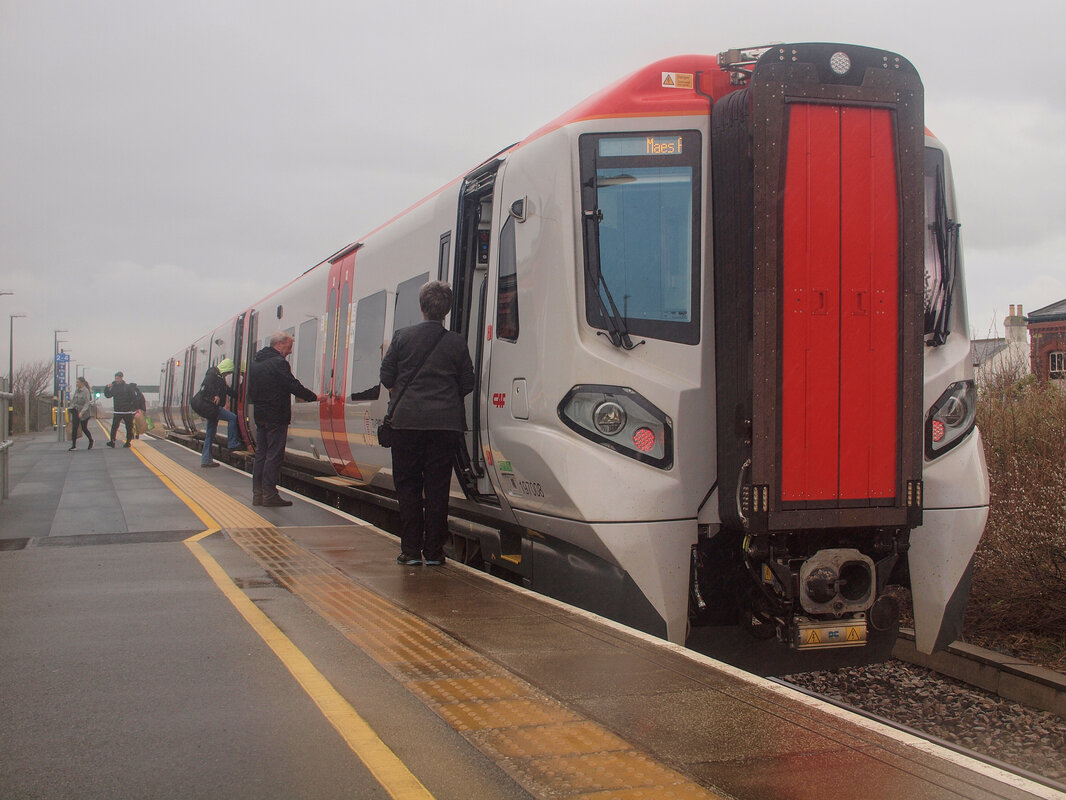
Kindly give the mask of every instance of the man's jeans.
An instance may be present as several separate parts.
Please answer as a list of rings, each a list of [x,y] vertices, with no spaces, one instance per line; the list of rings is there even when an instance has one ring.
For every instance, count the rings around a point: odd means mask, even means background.
[[[214,420],[206,420],[205,437],[201,463],[206,464],[213,462],[211,447],[214,440],[219,420],[226,420],[228,427],[227,433],[228,437],[227,447],[231,450],[241,449],[243,446],[236,415],[224,407],[219,407],[219,416]]]
[[[276,486],[280,476],[281,466],[284,458],[288,427],[288,423],[271,423],[266,425],[256,424],[256,448],[252,473],[253,497],[268,500],[279,496]]]

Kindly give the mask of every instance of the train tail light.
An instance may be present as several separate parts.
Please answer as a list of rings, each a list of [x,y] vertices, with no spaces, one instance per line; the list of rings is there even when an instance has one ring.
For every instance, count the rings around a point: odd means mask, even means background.
[[[572,430],[590,440],[621,454],[662,469],[669,469],[673,462],[671,421],[661,410],[630,388],[604,385],[579,385],[572,388],[558,405],[560,419]]]
[[[954,382],[944,392],[930,410],[926,421],[926,457],[932,459],[938,457],[960,443],[975,426],[976,418],[976,389],[973,381]]]

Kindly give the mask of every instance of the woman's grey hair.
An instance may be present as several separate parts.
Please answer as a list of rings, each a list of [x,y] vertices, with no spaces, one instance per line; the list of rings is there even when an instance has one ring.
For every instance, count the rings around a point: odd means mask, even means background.
[[[291,334],[281,331],[276,331],[271,336],[268,343],[272,348],[276,344],[295,339]]]
[[[451,286],[445,282],[436,280],[428,282],[421,287],[419,297],[420,308],[423,314],[428,320],[443,321],[452,308],[453,292]]]

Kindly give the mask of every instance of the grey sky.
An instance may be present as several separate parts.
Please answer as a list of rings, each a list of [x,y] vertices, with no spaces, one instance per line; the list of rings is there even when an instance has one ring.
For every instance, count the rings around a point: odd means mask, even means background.
[[[600,88],[661,57],[779,41],[843,41],[895,50],[914,62],[926,84],[927,125],[949,146],[958,187],[973,332],[981,338],[1014,302],[1030,310],[1066,298],[1064,213],[1066,209],[1066,93],[1056,65],[1061,36],[1060,3],[1019,2],[976,10],[969,4],[925,2],[634,2],[627,0],[534,3],[270,1],[0,0],[0,290],[17,293],[0,299],[0,350],[7,365],[9,313],[29,314],[15,321],[15,362],[51,358],[55,328],[93,383],[106,382],[117,368],[140,383],[157,383],[161,363],[189,341]]]

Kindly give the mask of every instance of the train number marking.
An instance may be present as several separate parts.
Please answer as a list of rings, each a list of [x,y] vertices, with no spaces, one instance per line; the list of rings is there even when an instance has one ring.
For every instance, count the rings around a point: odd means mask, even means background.
[[[512,481],[512,482],[517,484],[517,486],[525,496],[543,498],[545,495],[540,483],[522,480]]]

